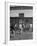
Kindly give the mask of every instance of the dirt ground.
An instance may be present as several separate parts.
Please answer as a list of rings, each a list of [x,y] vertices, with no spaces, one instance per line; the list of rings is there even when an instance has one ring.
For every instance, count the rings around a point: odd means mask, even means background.
[[[33,32],[23,32],[21,33],[15,33],[15,35],[11,34],[11,36],[10,40],[24,40],[33,39]]]

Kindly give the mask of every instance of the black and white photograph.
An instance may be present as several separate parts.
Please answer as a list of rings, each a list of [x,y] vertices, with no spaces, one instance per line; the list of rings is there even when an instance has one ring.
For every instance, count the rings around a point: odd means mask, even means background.
[[[4,1],[0,1],[0,30],[1,28],[0,32],[1,36],[0,37],[0,46],[37,46],[37,0],[2,0]]]
[[[10,5],[10,40],[33,40],[33,6],[18,6],[14,5],[16,6]]]

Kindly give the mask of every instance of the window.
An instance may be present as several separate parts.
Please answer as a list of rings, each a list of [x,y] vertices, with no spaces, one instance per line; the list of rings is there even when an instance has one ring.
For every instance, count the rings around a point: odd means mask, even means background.
[[[24,17],[24,13],[19,13],[19,17]]]

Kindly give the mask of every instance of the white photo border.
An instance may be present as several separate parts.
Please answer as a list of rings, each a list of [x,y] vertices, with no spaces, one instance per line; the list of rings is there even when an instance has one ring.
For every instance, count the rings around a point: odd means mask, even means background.
[[[36,10],[36,3],[31,4],[33,3],[20,3],[10,2],[6,2],[6,17],[5,15],[6,19],[6,26],[5,24],[6,28],[6,32],[5,36],[6,34],[5,42],[8,43],[18,43],[22,42],[27,43],[32,43],[37,41],[36,33],[37,33],[35,30],[35,24],[34,20],[36,20],[34,18],[36,14],[35,12]],[[33,6],[33,40],[14,40],[10,41],[10,5],[17,6]]]

